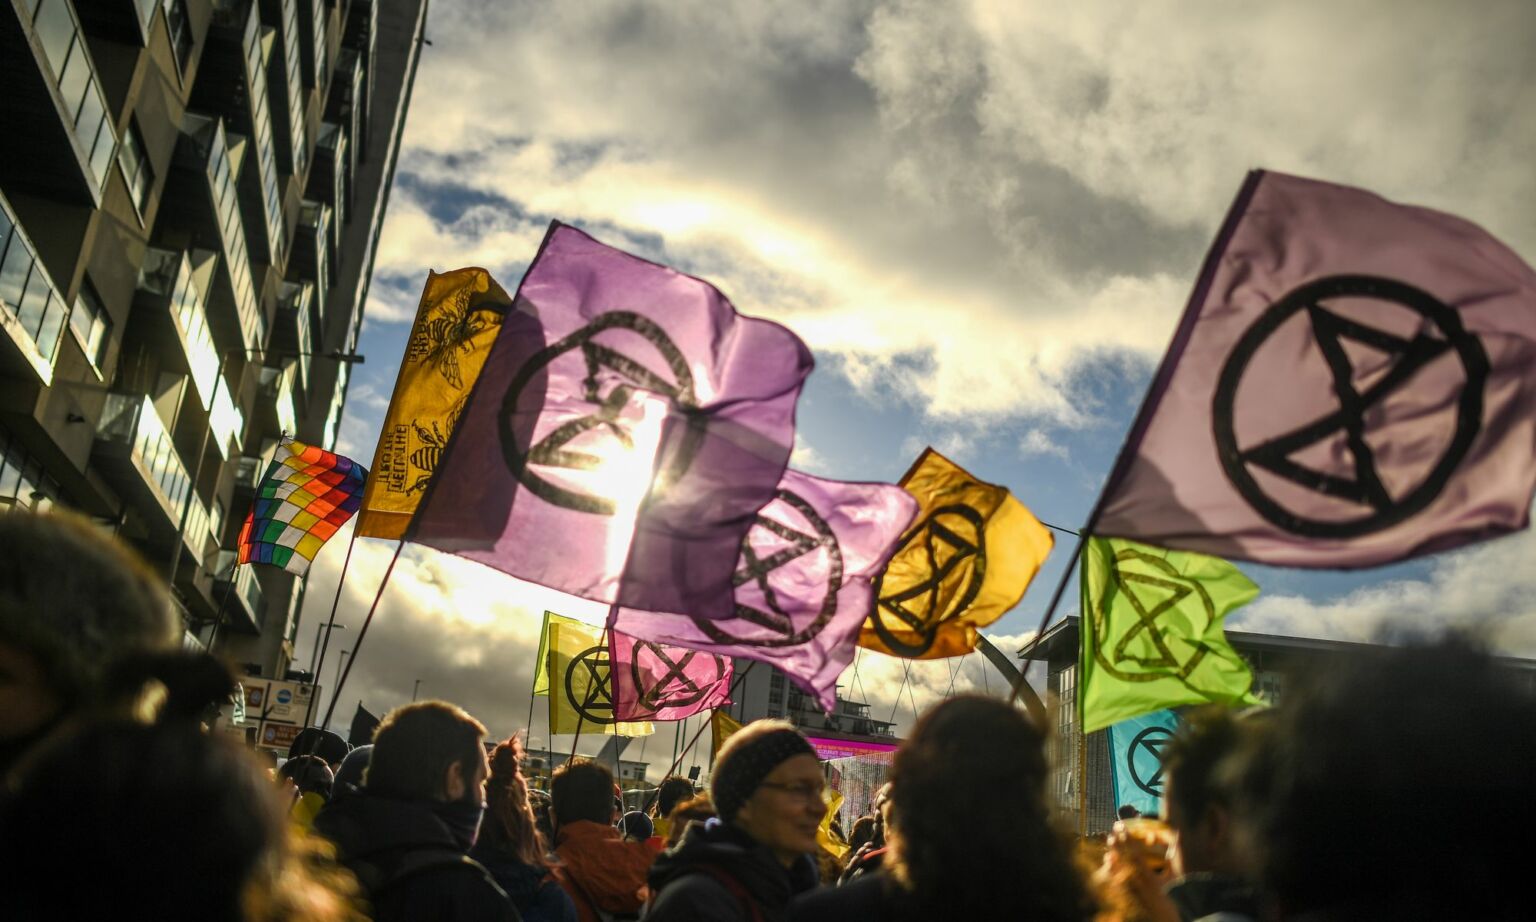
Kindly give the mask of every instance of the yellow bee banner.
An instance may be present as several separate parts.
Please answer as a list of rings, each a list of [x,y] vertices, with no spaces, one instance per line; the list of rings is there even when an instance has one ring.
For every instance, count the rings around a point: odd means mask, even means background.
[[[609,648],[603,629],[554,615],[546,623],[545,655],[547,659],[545,673],[549,699],[549,734],[594,734],[632,737],[652,735],[655,727],[649,722],[618,722],[615,717],[613,685]]]
[[[381,432],[356,525],[357,536],[402,538],[490,351],[512,301],[504,290],[483,268],[465,268],[442,273],[429,273]]]
[[[919,513],[884,572],[875,580],[875,603],[860,633],[859,646],[896,656],[914,659],[931,659],[967,654],[976,648],[978,629],[997,620],[1018,603],[1053,546],[1053,536],[1006,488],[981,481],[929,447],[903,478],[900,485],[919,501]]]

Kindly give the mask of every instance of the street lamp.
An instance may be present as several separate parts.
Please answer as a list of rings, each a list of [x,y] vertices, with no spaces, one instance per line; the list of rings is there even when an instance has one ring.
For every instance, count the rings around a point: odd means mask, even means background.
[[[347,650],[341,650],[337,661],[336,685],[333,685],[333,705],[331,709],[334,710],[334,699],[337,693],[344,665],[348,655],[353,651]],[[327,722],[327,730],[330,726]]]
[[[413,687],[412,702],[416,702],[421,679],[417,678]]]
[[[190,481],[188,501],[183,507],[172,547],[167,583],[173,590],[182,554],[181,550],[192,502],[196,501],[198,485],[209,439],[213,430],[212,407],[204,429]],[[282,358],[315,357],[328,359],[346,364],[362,364],[366,357],[356,353],[347,353],[340,350],[332,350],[323,354],[310,351],[284,352],[273,357]],[[223,376],[230,356],[250,356],[265,355],[266,349],[241,347],[221,352],[215,378],[215,389],[221,382],[228,389]],[[217,623],[209,641],[210,652],[219,630]]]
[[[310,673],[314,677],[318,666],[318,658],[321,647],[321,636],[324,631],[328,643],[330,630],[345,630],[347,625],[339,624],[328,625],[322,621],[317,621],[317,637],[315,645],[312,651],[312,662]]]

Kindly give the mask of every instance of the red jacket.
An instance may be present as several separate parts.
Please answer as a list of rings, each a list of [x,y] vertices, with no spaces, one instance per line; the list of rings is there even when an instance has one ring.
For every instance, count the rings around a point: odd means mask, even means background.
[[[561,826],[557,834],[558,845],[555,852],[562,864],[559,880],[576,905],[579,922],[599,922],[596,910],[619,915],[636,915],[647,899],[646,878],[657,854],[643,843],[624,841],[617,828],[589,821],[576,821]]]

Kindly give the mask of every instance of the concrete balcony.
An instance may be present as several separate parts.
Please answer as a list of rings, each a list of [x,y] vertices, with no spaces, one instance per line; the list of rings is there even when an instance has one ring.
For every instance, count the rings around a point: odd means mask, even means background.
[[[153,536],[163,538],[180,530],[182,515],[191,493],[191,479],[186,466],[176,450],[169,428],[162,420],[151,397],[143,394],[109,393],[92,457],[118,492],[132,500],[144,514]]]

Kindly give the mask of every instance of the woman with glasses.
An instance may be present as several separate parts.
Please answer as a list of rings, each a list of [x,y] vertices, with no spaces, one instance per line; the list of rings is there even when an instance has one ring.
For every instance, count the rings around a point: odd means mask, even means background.
[[[783,918],[791,898],[817,885],[818,875],[812,855],[818,850],[817,831],[825,812],[823,770],[810,743],[786,721],[757,721],[740,730],[727,741],[718,754],[709,789],[718,817],[707,822],[690,824],[676,847],[659,857],[648,878],[654,898],[643,918],[650,922],[758,922]]]

